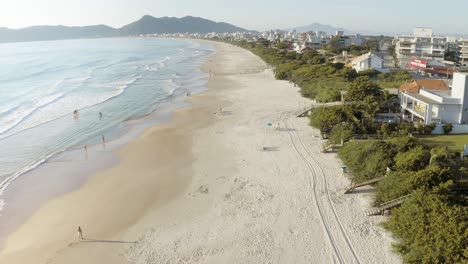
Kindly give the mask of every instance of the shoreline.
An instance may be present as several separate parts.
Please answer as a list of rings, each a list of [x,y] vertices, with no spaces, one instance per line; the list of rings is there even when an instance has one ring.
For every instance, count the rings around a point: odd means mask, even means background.
[[[274,79],[266,64],[250,52],[227,44],[213,43],[218,51],[204,66],[214,69],[214,77],[208,80],[208,91],[190,98],[191,106],[177,110],[169,123],[148,129],[137,139],[122,148],[118,164],[93,176],[78,190],[49,201],[8,239],[5,249],[0,252],[0,262],[13,263],[157,263],[163,262],[216,263],[287,263],[336,262],[340,259],[353,260],[353,253],[361,263],[397,263],[400,259],[390,251],[391,240],[376,224],[381,218],[368,219],[362,216],[362,210],[370,200],[362,195],[342,196],[339,190],[350,183],[341,173],[340,163],[334,155],[321,155],[319,133],[308,126],[307,120],[294,118],[291,112],[310,102],[299,94],[292,84]],[[76,243],[76,230],[77,225],[82,225],[87,243]],[[280,126],[279,131],[264,125],[271,122]]]
[[[6,181],[1,198],[7,200],[2,211],[0,211],[0,217],[2,224],[0,231],[0,252],[3,248],[5,241],[9,235],[15,232],[17,228],[29,218],[46,203],[56,198],[78,190],[92,177],[101,171],[115,166],[119,161],[118,152],[124,147],[144,134],[146,130],[168,123],[172,118],[174,112],[180,109],[190,107],[191,103],[186,100],[185,92],[176,90],[172,94],[158,102],[157,107],[145,115],[128,119],[111,127],[109,131],[119,130],[116,137],[107,138],[104,149],[98,138],[96,143],[86,144],[88,148],[86,159],[83,153],[83,145],[78,145],[57,153],[24,172]],[[200,86],[190,86],[192,96],[199,94],[207,90],[208,73],[203,71],[202,67],[215,51],[195,63],[199,65],[200,76],[196,80],[205,83]],[[67,178],[62,178],[59,174],[66,174]],[[94,141],[90,137],[87,141]],[[183,86],[177,89],[185,89]]]
[[[148,107],[145,112],[134,113],[134,116],[129,116],[124,120],[120,120],[111,127],[106,127],[107,131],[102,131],[102,133],[110,133],[110,137],[105,137],[112,140],[124,136],[127,131],[126,127],[132,126],[132,122],[136,126],[141,126],[137,121],[149,117],[142,123],[146,124],[147,128],[158,124],[168,119],[166,109],[173,110],[185,106],[185,92],[190,89],[194,94],[204,90],[207,74],[201,70],[202,63],[211,55],[208,54],[193,61],[198,74],[193,80],[188,75],[180,79],[183,83],[194,82],[197,84],[184,84],[178,85],[172,82],[179,79],[178,77],[172,77],[168,79],[176,88],[169,94]],[[84,146],[86,143],[88,146],[99,145],[101,141],[101,133],[89,136],[80,142],[75,141],[75,145],[69,145],[64,148],[53,148],[49,150],[43,155],[35,157],[23,166],[2,173],[9,176],[0,180],[0,198],[5,189],[18,178],[32,171],[65,152],[69,152]],[[10,135],[8,130],[14,130],[14,127],[7,130],[1,140],[7,140],[20,134],[28,134],[30,130],[34,130],[39,127],[50,126],[50,124],[60,121],[64,123],[64,120],[69,120],[69,113],[57,116],[46,120],[45,122],[29,126]],[[95,104],[87,105],[82,108],[78,108],[79,112],[87,111],[94,108],[99,105],[112,101],[120,97],[121,92]],[[166,115],[161,121],[154,117],[154,112],[161,109],[162,108]],[[180,42],[195,42],[197,41],[180,40]],[[62,124],[62,128],[71,124]],[[200,49],[203,51],[214,52],[209,50]],[[11,146],[15,143],[8,142]],[[39,132],[47,133],[47,130]],[[124,37],[125,41],[130,38]],[[124,92],[127,88],[122,88]]]

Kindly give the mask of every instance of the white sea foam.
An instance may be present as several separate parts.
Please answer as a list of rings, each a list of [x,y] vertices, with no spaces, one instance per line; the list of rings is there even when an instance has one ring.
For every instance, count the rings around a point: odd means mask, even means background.
[[[33,169],[34,169],[40,165],[45,162],[48,157],[43,157],[42,159],[36,160],[31,161],[29,164],[24,165],[21,169],[17,171],[12,175],[11,175],[5,179],[0,183],[0,197],[2,196],[4,192],[10,184],[20,176],[25,173]]]
[[[106,40],[82,40],[83,45],[71,45],[68,56],[57,56],[52,60],[46,56],[54,53],[54,47],[42,47],[37,54],[31,53],[38,60],[35,67],[25,59],[23,65],[17,59],[13,49],[8,54],[0,49],[0,59],[19,62],[9,66],[18,68],[6,71],[5,64],[0,65],[0,79],[9,81],[8,87],[0,86],[0,176],[0,199],[4,199],[3,194],[6,188],[24,173],[39,166],[55,154],[85,143],[91,138],[98,137],[124,120],[142,116],[152,111],[157,104],[169,96],[182,94],[177,91],[185,88],[184,80],[196,72],[196,67],[193,63],[192,52],[184,41],[173,41],[163,53],[149,46],[133,45],[134,39],[122,40],[122,48],[118,48],[119,42],[112,46],[113,52],[109,52],[101,42]],[[74,121],[72,111],[81,108],[79,120]],[[23,48],[28,52],[35,49],[29,46],[35,43],[26,43]],[[101,120],[95,117],[104,108],[104,118]],[[88,50],[103,50],[90,57]],[[53,71],[37,71],[37,65]],[[64,53],[65,47],[57,47],[60,54]],[[2,208],[9,202],[0,200]],[[142,59],[141,53],[148,54]],[[63,41],[60,45],[66,45],[67,41]],[[21,74],[7,75],[25,71]],[[129,47],[136,50],[128,51]]]
[[[5,205],[5,201],[2,199],[0,199],[0,217],[2,214],[2,212]]]
[[[63,96],[63,94],[53,94],[51,95],[47,95],[38,100],[36,103],[32,103],[28,105],[25,104],[16,106],[12,109],[11,114],[5,116],[0,118],[0,139],[10,134],[1,135],[12,129],[16,126],[22,122],[27,118],[33,113],[39,109],[54,102]]]
[[[75,93],[63,94],[53,94],[42,98],[33,106],[24,106],[13,114],[4,118],[0,118],[0,139],[10,136],[13,134],[20,132],[51,121],[64,116],[69,115],[76,109],[82,109],[105,102],[121,94],[132,84],[142,77],[139,75],[131,79],[113,83],[106,92],[102,92],[100,95]],[[80,80],[81,81],[90,79],[88,77]]]

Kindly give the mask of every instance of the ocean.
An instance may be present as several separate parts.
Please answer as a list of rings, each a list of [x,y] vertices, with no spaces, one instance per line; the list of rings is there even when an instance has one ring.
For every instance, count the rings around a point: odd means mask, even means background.
[[[139,118],[159,110],[177,97],[185,96],[188,91],[198,91],[204,86],[206,73],[201,72],[200,67],[214,50],[211,45],[190,40],[176,39],[136,38],[114,38],[110,39],[88,39],[57,41],[0,44],[0,211],[5,203],[1,196],[11,183],[23,174],[35,168],[57,154],[76,148],[100,143],[103,135],[107,141],[115,139],[127,132],[118,125],[123,122]],[[78,117],[72,113],[78,109]]]

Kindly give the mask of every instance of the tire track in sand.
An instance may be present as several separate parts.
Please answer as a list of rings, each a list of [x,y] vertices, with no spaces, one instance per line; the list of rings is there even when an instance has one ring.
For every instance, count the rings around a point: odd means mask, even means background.
[[[347,256],[352,255],[356,263],[361,263],[336,212],[336,209],[331,199],[331,193],[330,193],[324,172],[307,147],[300,136],[289,121],[291,113],[285,112],[280,114],[280,119],[283,123],[289,139],[295,150],[307,167],[310,172],[309,177],[309,183],[313,193],[322,224],[325,230],[334,254],[340,263],[348,263],[347,259],[344,259],[343,252],[347,251]],[[340,241],[344,241],[346,246],[344,248],[337,244]],[[326,199],[321,195],[319,195],[319,191],[325,191],[326,195]],[[331,208],[332,215],[326,213],[326,207]],[[340,232],[336,232],[335,230],[340,230]]]

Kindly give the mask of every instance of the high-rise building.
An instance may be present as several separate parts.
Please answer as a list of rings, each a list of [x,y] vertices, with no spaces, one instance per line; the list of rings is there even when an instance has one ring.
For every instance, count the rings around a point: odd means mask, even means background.
[[[468,66],[468,39],[464,39],[459,42],[459,63],[464,66]]]
[[[434,36],[433,33],[432,28],[414,28],[414,35],[408,35],[398,36],[396,42],[396,46],[395,50],[398,61],[400,66],[404,66],[409,63],[410,59],[417,59],[429,61],[431,60],[440,61],[444,61],[445,47],[447,37],[438,36]]]

